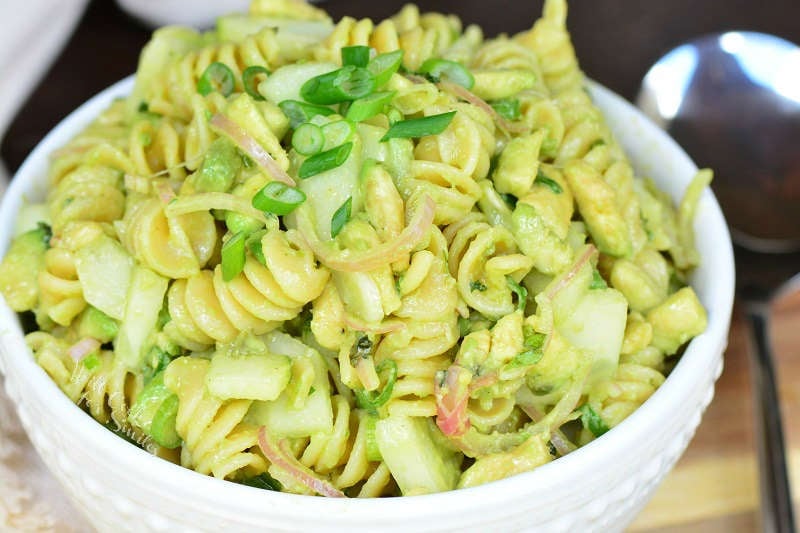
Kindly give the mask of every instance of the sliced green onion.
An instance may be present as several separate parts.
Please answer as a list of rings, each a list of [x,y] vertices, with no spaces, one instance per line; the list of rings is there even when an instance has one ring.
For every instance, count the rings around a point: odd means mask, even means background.
[[[540,168],[537,173],[537,177],[535,179],[535,183],[538,183],[551,189],[552,192],[556,194],[562,194],[563,190],[559,183],[551,179],[544,174]]]
[[[490,103],[491,107],[501,116],[509,120],[517,120],[521,117],[520,102],[518,99],[501,99]]]
[[[300,154],[308,156],[313,155],[321,151],[324,145],[325,137],[321,128],[315,124],[309,123],[304,123],[299,125],[292,135],[292,147]]]
[[[373,415],[367,415],[364,419],[365,429],[365,433],[366,457],[368,461],[382,461],[383,458],[379,448],[376,436],[376,424],[378,420],[378,417]]]
[[[100,366],[101,362],[98,354],[95,352],[85,356],[82,360],[82,364],[87,370],[92,371]]]
[[[245,240],[246,234],[243,232],[237,232],[224,243],[221,250],[221,255],[222,275],[224,281],[230,281],[240,273],[242,272],[245,261]]]
[[[345,225],[350,220],[352,205],[352,197],[350,197],[333,213],[331,221],[331,239],[335,238],[341,231]]]
[[[376,92],[363,98],[353,101],[346,113],[346,118],[351,121],[358,122],[368,119],[382,112],[391,101],[396,92],[392,91],[390,92]]]
[[[397,378],[398,371],[396,362],[390,359],[387,359],[378,364],[375,371],[379,373],[385,370],[389,370],[385,386],[377,395],[371,392],[361,389],[354,389],[354,393],[356,397],[356,404],[361,408],[367,411],[371,415],[378,416],[378,408],[386,404],[391,397]]]
[[[398,71],[402,63],[404,52],[403,50],[394,50],[396,51],[380,54],[368,62],[367,68],[375,78],[376,87],[380,87],[387,83],[393,74]]]
[[[606,282],[598,270],[594,268],[593,273],[592,281],[590,282],[589,289],[591,290],[604,289],[608,287]]]
[[[235,77],[233,72],[226,64],[219,62],[214,62],[207,67],[201,76],[197,83],[197,92],[204,96],[216,91],[227,97],[232,93],[235,87]]]
[[[525,308],[527,304],[527,298],[528,292],[526,288],[518,283],[512,277],[508,276],[506,278],[509,287],[516,295],[518,300],[517,305],[518,309],[524,312]]]
[[[324,125],[320,128],[324,137],[324,149],[330,149],[334,147],[339,146],[351,140],[356,131],[354,124],[347,120],[338,120]]]
[[[608,426],[589,404],[585,404],[577,411],[581,411],[581,421],[584,427],[590,431],[595,437],[599,437],[610,430]]]
[[[439,134],[447,128],[455,115],[456,111],[449,112],[420,118],[409,119],[394,123],[380,141],[385,141],[392,138],[417,138],[425,136]]]
[[[298,171],[298,177],[301,179],[306,179],[328,170],[335,168],[343,164],[349,156],[352,149],[353,143],[349,142],[333,148],[316,154],[303,161]]]
[[[173,394],[165,399],[158,408],[153,418],[150,428],[150,435],[157,444],[169,449],[174,449],[181,445],[182,441],[176,429],[176,420],[179,403],[177,395]]]
[[[263,255],[262,239],[267,232],[264,230],[252,233],[248,236],[246,242],[247,248],[260,264],[266,266],[266,260],[264,254]]]
[[[290,127],[294,129],[303,123],[308,121],[315,116],[319,115],[328,116],[334,114],[334,110],[327,107],[310,104],[294,100],[286,100],[279,103],[280,108],[290,121]]]
[[[240,483],[244,485],[260,489],[272,491],[280,492],[283,488],[281,483],[266,472],[261,473],[261,474],[251,477],[243,479]]]
[[[373,92],[376,86],[375,77],[365,68],[348,65],[334,71],[317,76],[304,83],[300,91],[303,98],[311,103],[325,105],[334,104],[363,97]]]
[[[343,66],[351,65],[357,67],[366,67],[369,62],[370,56],[370,50],[369,46],[358,45],[354,46],[341,47],[341,57]]]
[[[254,65],[246,68],[242,74],[243,85],[246,92],[257,101],[262,101],[266,99],[258,92],[258,83],[260,82],[259,77],[263,77],[266,78],[270,74],[268,70],[261,66]]]
[[[276,181],[271,181],[253,196],[252,203],[253,207],[262,211],[282,216],[288,214],[300,205],[306,200],[306,195],[299,189],[287,185],[282,182]]]
[[[420,67],[419,72],[428,76],[437,82],[441,80],[458,84],[468,89],[472,88],[475,82],[473,75],[460,63],[444,59],[432,58],[425,61]]]

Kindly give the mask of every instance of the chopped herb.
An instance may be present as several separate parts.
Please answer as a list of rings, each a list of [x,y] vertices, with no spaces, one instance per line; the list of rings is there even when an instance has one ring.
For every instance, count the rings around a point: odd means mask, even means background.
[[[524,338],[523,345],[525,349],[511,360],[505,367],[511,369],[519,367],[526,366],[538,363],[544,355],[543,349],[546,335],[535,331],[530,326],[525,326],[524,331]]]
[[[207,67],[201,76],[197,83],[197,90],[201,95],[205,96],[215,91],[219,92],[224,96],[229,96],[233,91],[235,87],[235,77],[233,71],[225,64],[221,62],[214,62]]]
[[[278,181],[273,181],[268,183],[253,196],[252,203],[253,207],[262,211],[282,216],[290,213],[300,205],[306,201],[306,195],[301,190],[290,186]]]
[[[503,99],[494,101],[489,105],[501,116],[510,121],[518,120],[521,116],[520,103],[518,99]]]
[[[451,82],[462,86],[470,90],[474,85],[475,81],[473,76],[468,69],[458,62],[444,59],[432,58],[425,61],[419,68],[419,72],[435,82],[442,80]]]
[[[149,111],[149,104],[145,101],[141,101],[137,109],[138,113],[148,113]]]
[[[403,50],[394,50],[396,51],[380,54],[367,63],[367,70],[374,76],[376,87],[380,87],[387,83],[393,74],[401,67],[404,53]]]
[[[591,407],[588,403],[582,406],[579,410],[581,413],[581,421],[584,427],[590,431],[595,437],[600,437],[609,430],[609,428],[599,415]]]
[[[240,231],[231,236],[222,246],[221,253],[222,276],[224,281],[230,281],[243,271],[245,260],[245,244],[246,234]]]
[[[561,194],[563,191],[562,187],[555,181],[548,177],[539,168],[535,182],[536,183],[549,187],[553,193],[557,194]]]
[[[306,179],[331,169],[339,167],[346,161],[349,156],[353,146],[353,142],[348,142],[326,151],[320,152],[306,159],[300,166],[298,173],[299,179]]]
[[[606,144],[605,140],[601,138],[596,140],[590,145],[589,150],[592,150],[593,148],[606,145]]]
[[[301,88],[300,94],[305,100],[314,104],[326,105],[335,104],[345,101],[361,98],[373,92],[376,87],[375,77],[367,68],[348,65],[338,69],[312,78],[305,82]]]
[[[517,308],[524,312],[527,304],[527,298],[528,292],[526,288],[517,282],[511,277],[507,275],[506,279],[509,287],[516,295],[517,297]]]
[[[381,142],[394,138],[417,138],[426,136],[439,134],[448,127],[457,111],[450,111],[450,112],[418,118],[414,118],[400,121],[393,124],[381,139]]]
[[[352,205],[352,197],[350,197],[333,213],[331,221],[331,238],[334,239],[341,231],[345,225],[350,220]]]
[[[369,62],[370,57],[370,49],[368,46],[358,45],[353,46],[346,46],[341,48],[341,57],[343,66],[351,65],[355,67],[366,67]]]
[[[281,483],[266,472],[261,473],[261,474],[251,477],[243,479],[240,483],[244,485],[260,489],[280,492],[283,488]]]
[[[471,281],[469,286],[471,291],[476,291],[483,292],[487,290],[487,286],[482,282],[479,280],[475,280]]]
[[[242,74],[243,85],[246,92],[256,101],[262,101],[266,99],[259,93],[258,88],[259,78],[261,77],[266,78],[270,74],[268,70],[261,66],[254,65],[246,68]]]
[[[551,441],[548,441],[548,450],[550,454],[553,458],[557,458],[558,457],[558,453],[556,448]]]
[[[589,286],[589,290],[604,289],[608,287],[606,282],[598,270],[594,268],[592,275],[592,279]]]
[[[52,236],[52,230],[51,226],[44,222],[40,221],[37,224],[37,230],[41,232],[41,236],[43,243],[49,247]]]
[[[299,125],[308,121],[315,116],[319,115],[328,116],[334,114],[334,110],[327,107],[310,104],[294,100],[285,100],[279,103],[279,107],[289,120],[291,128],[296,129]]]
[[[168,353],[157,346],[153,346],[146,355],[143,373],[145,384],[149,383],[152,378],[157,375],[165,369],[172,359]]]

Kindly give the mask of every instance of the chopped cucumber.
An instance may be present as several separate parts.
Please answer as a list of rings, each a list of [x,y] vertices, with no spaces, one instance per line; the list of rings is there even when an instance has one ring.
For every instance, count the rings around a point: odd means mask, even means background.
[[[267,99],[278,105],[285,100],[295,100],[304,101],[300,94],[300,89],[306,81],[314,77],[338,69],[334,63],[325,63],[309,62],[305,63],[288,64],[274,71],[270,77],[259,85],[259,92]]]
[[[100,234],[86,245],[79,248],[75,251],[76,270],[86,301],[110,317],[120,320],[125,316],[126,304],[134,268],[134,260],[115,239],[104,234]]]
[[[144,267],[138,266],[133,269],[130,286],[127,296],[124,317],[115,344],[116,355],[131,368],[139,368],[142,363],[146,345],[156,326],[163,303],[168,284],[167,279]]]
[[[376,437],[380,453],[398,485],[403,495],[422,494],[446,491],[455,488],[461,474],[459,455],[438,445],[431,434],[432,430],[426,418],[398,416],[390,416],[376,422]]]
[[[291,362],[288,357],[269,353],[248,355],[241,355],[220,351],[213,356],[206,379],[206,385],[210,393],[218,398],[225,399],[235,398],[267,401],[276,399],[287,386],[291,375]]]

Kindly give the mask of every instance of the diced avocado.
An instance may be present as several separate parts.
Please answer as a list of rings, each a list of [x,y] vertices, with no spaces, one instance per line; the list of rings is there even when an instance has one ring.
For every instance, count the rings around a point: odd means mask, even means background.
[[[485,100],[497,100],[511,97],[522,91],[533,87],[537,81],[537,77],[535,73],[529,70],[515,69],[499,69],[495,70],[473,70],[472,72],[475,82],[471,90],[476,95]]]
[[[496,169],[493,175],[493,181],[498,192],[512,194],[519,198],[527,194],[536,179],[539,167],[538,156],[544,136],[544,130],[539,130],[533,133],[515,138],[510,141],[500,155]]]
[[[573,251],[567,242],[559,238],[547,225],[544,219],[532,205],[520,202],[516,206],[511,218],[513,234],[522,252],[533,260],[534,267],[541,272],[547,274],[554,274],[562,271],[569,266],[573,256]]]
[[[659,287],[653,279],[641,268],[631,261],[624,259],[619,259],[614,262],[610,276],[611,284],[617,289],[622,292],[630,303],[631,309],[637,311],[644,312],[659,304],[667,296],[666,286]]]
[[[310,361],[314,370],[314,377],[311,391],[302,406],[298,407],[291,395],[291,385],[275,401],[254,401],[246,418],[257,425],[266,425],[273,433],[291,438],[306,437],[316,433],[331,432],[333,427],[333,419],[328,369],[321,355],[315,350],[287,334],[275,331],[265,336],[264,341],[270,353],[289,357],[292,361],[305,360]]]
[[[18,312],[29,310],[36,306],[38,298],[38,275],[44,264],[44,255],[48,248],[51,234],[49,226],[43,224],[35,229],[27,231],[14,239],[8,252],[0,265],[0,290],[11,309]]]
[[[460,455],[439,445],[430,432],[435,431],[429,423],[428,419],[419,417],[390,416],[376,422],[376,435],[379,451],[403,495],[414,495],[441,492],[454,489],[459,480],[461,459]]]
[[[78,325],[78,333],[80,337],[91,337],[97,339],[102,343],[106,343],[112,341],[116,337],[119,330],[119,326],[118,322],[93,306],[88,306],[81,315]]]
[[[144,267],[136,266],[133,270],[130,286],[126,299],[124,317],[115,344],[115,351],[118,358],[132,368],[137,368],[141,366],[145,352],[146,344],[155,329],[163,303],[168,284],[167,279]]]
[[[77,273],[83,292],[86,301],[110,317],[120,320],[125,316],[126,302],[133,273],[134,261],[118,241],[113,238],[101,233],[87,244],[78,248],[74,253]]]
[[[211,394],[222,399],[247,399],[267,401],[276,399],[286,387],[291,376],[291,362],[288,357],[269,353],[244,355],[227,352],[220,350],[212,358],[208,373],[206,377],[206,386]]]
[[[164,69],[171,63],[189,52],[202,46],[204,42],[202,35],[190,28],[175,26],[167,26],[155,31],[150,41],[145,45],[140,56],[136,76],[136,83],[127,103],[127,109],[129,116],[135,114],[144,100],[150,84],[163,73]]]
[[[195,188],[198,192],[226,192],[231,188],[237,175],[243,164],[235,145],[226,138],[218,138],[210,145],[200,169],[192,177]]]
[[[466,470],[461,476],[458,484],[458,488],[472,487],[532,470],[552,460],[547,443],[547,439],[544,435],[538,434],[530,437],[524,442],[510,451],[491,454],[478,458],[473,465]]]
[[[663,303],[648,312],[646,318],[653,328],[653,336],[652,345],[661,350],[668,355],[676,353],[679,348],[691,338],[703,332],[707,326],[707,315],[705,310],[694,291],[691,287],[684,287],[668,297]]]
[[[600,251],[616,257],[628,256],[633,251],[626,223],[615,202],[615,193],[611,186],[605,182],[597,171],[586,163],[579,161],[572,161],[565,166],[564,173],[566,179],[591,236]]]
[[[130,410],[128,416],[128,421],[149,436],[160,445],[169,448],[174,448],[180,445],[181,440],[176,431],[175,425],[178,403],[178,398],[164,383],[164,375],[161,371],[142,390]]]

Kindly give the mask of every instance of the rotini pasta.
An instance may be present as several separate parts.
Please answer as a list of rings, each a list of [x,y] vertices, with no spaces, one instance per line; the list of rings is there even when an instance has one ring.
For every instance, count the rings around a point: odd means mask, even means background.
[[[603,434],[641,405],[665,379],[669,359],[706,326],[705,310],[683,279],[698,261],[690,228],[698,197],[712,175],[700,172],[677,210],[665,195],[637,176],[588,93],[566,27],[566,1],[546,0],[543,16],[526,33],[486,40],[477,25],[464,28],[456,16],[421,12],[412,4],[383,22],[345,17],[334,25],[322,10],[296,0],[254,0],[249,13],[226,15],[206,35],[177,26],[157,31],[141,55],[135,88],[55,155],[46,204],[30,207],[41,223],[18,237],[1,266],[1,290],[17,312],[33,311],[37,327],[26,338],[37,362],[70,399],[99,421],[146,449],[202,474],[293,493],[359,497],[423,494],[479,484],[535,468]]]

